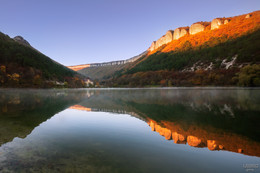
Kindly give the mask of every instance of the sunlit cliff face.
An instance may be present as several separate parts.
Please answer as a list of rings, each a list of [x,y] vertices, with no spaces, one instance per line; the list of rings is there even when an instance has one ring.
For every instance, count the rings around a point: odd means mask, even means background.
[[[152,43],[149,49],[149,53],[147,54],[152,54],[158,51],[161,46],[166,45],[160,52],[168,52],[173,51],[182,46],[185,42],[189,41],[193,47],[199,46],[210,40],[211,38],[218,37],[236,38],[249,31],[255,29],[253,28],[259,27],[260,17],[260,10],[252,13],[233,17],[225,18],[218,18],[214,19],[210,22],[197,22],[193,24],[189,27],[184,27],[176,28],[172,34],[173,36],[173,40],[166,42],[164,41],[165,36],[163,36],[156,41]]]
[[[70,66],[66,66],[69,68],[75,71],[78,71],[85,68],[90,67],[90,64],[86,64],[84,65],[80,65]]]

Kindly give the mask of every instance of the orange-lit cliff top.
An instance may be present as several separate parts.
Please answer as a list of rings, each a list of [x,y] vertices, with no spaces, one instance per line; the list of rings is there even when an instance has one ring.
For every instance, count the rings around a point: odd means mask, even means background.
[[[165,47],[163,48],[153,49],[149,48],[150,52],[147,54],[150,55],[158,51],[163,52],[170,52],[175,50],[178,48],[182,47],[183,44],[187,41],[189,41],[193,47],[199,46],[208,41],[212,38],[217,37],[224,37],[227,39],[236,38],[244,34],[249,31],[260,28],[260,11],[256,11],[251,13],[233,17],[225,18],[217,18],[215,19],[219,19],[219,23],[217,27],[218,28],[212,29],[211,26],[212,23],[208,25],[208,22],[198,22],[195,24],[200,24],[204,26],[204,28],[195,28],[197,29],[197,33],[192,35],[188,33],[175,41],[174,37],[172,41],[165,44],[160,45],[160,46],[165,45]],[[201,29],[204,31],[199,31]],[[189,29],[191,30],[191,26]]]
[[[90,64],[83,64],[85,65],[80,65],[70,66],[66,66],[69,68],[75,71],[78,71],[85,68],[90,67]]]

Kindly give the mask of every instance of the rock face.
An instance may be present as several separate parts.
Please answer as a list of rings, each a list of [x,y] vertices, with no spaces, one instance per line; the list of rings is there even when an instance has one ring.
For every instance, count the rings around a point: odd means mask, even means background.
[[[69,68],[75,71],[78,71],[85,68],[90,67],[90,64],[84,64],[84,65],[70,66],[66,66]]]
[[[26,46],[31,46],[28,41],[27,41],[21,36],[17,36],[13,38],[15,41]]]
[[[172,41],[173,41],[173,37],[174,33],[173,35],[174,31],[170,30],[166,32],[168,33],[165,34],[165,38],[164,42],[165,40],[164,44],[166,44]]]
[[[177,40],[182,37],[186,35],[186,33],[187,35],[189,31],[189,27],[181,27],[183,28],[178,28],[174,30],[174,34],[173,39],[176,40]]]
[[[84,68],[93,67],[109,66],[114,65],[120,65],[136,61],[137,60],[141,57],[147,53],[147,51],[144,51],[144,52],[138,55],[128,59],[124,60],[115,61],[100,63],[84,64],[82,65],[68,66],[67,67],[75,71],[78,71],[84,69]]]
[[[190,28],[189,33],[192,35],[196,34],[205,30],[205,26],[203,24],[199,23],[195,23],[191,25]]]
[[[251,16],[251,14],[247,14],[245,18],[250,18]]]
[[[155,47],[156,49],[160,47],[164,44],[165,44],[165,35],[163,36],[156,41],[156,46]]]
[[[211,23],[211,30],[218,29],[219,27],[219,26],[223,25],[223,20],[219,18],[215,18],[217,19],[213,19]]]
[[[167,33],[156,41],[152,42],[152,43],[149,49],[147,50],[152,51],[162,46],[163,45],[168,43],[172,41],[173,39],[173,35],[174,31],[170,30],[168,31],[167,32]]]
[[[229,19],[225,19],[224,24],[228,24],[230,20]]]
[[[149,51],[151,51],[155,50],[156,45],[156,41],[153,41],[149,49]]]

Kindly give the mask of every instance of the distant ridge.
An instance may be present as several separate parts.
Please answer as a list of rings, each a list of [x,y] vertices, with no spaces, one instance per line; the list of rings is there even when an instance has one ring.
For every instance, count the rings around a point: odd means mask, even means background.
[[[85,68],[92,67],[110,66],[115,65],[121,65],[136,61],[137,60],[141,57],[145,55],[146,53],[147,55],[147,51],[144,51],[144,52],[138,55],[128,59],[124,60],[113,61],[100,63],[96,63],[86,64],[71,66],[66,66],[69,68],[75,71],[77,71],[81,70]]]

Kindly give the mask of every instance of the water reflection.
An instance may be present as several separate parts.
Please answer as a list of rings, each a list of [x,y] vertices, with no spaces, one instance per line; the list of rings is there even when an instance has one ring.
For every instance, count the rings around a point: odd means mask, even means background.
[[[172,138],[175,143],[188,144],[194,147],[206,147],[210,150],[225,150],[255,156],[260,156],[260,142],[259,133],[260,107],[259,103],[260,97],[258,90],[228,89],[207,90],[201,89],[187,89],[177,90],[166,89],[162,90],[120,90],[92,91],[92,97],[82,102],[78,105],[71,108],[75,109],[84,110],[87,106],[88,111],[97,111],[129,114],[145,121],[151,126],[151,130],[157,132],[168,140]]]
[[[63,110],[81,101],[86,95],[85,91],[67,90],[17,90],[13,89],[13,90],[4,89],[0,91],[0,145],[7,142],[11,141],[15,137],[23,138],[30,134],[32,130],[40,124],[53,116]]]
[[[128,164],[136,164],[135,160],[143,155],[147,157],[144,153],[150,152],[149,159],[145,157],[139,168],[131,171],[140,172],[147,165],[157,165],[150,159],[155,157],[163,159],[157,164],[170,164],[170,158],[175,158],[172,152],[182,154],[184,148],[189,154],[185,161],[189,162],[194,155],[190,153],[191,148],[198,148],[201,153],[205,152],[203,148],[212,153],[212,157],[207,156],[210,160],[217,156],[216,151],[229,151],[240,154],[241,160],[243,155],[260,157],[260,116],[260,90],[236,89],[190,89],[186,88],[174,89],[128,89],[68,90],[0,90],[0,172],[5,166],[12,171],[12,163],[17,165],[16,170],[21,169],[21,159],[24,166],[33,167],[30,162],[40,157],[41,162],[33,164],[44,166],[49,158],[56,166],[65,164],[60,159],[72,160],[82,160],[82,168],[84,161],[90,163],[97,169],[99,165],[107,165],[103,172],[114,172],[117,163],[126,164],[122,159],[124,154],[132,157],[127,159]],[[125,152],[126,143],[135,143],[135,147],[131,146]],[[165,143],[159,140],[163,137],[157,138],[156,133],[165,138]],[[172,171],[172,167],[164,168],[165,172]],[[150,145],[154,145],[152,150],[148,150]],[[91,171],[92,167],[87,167],[86,171]],[[159,165],[157,170],[163,169]],[[120,167],[121,172],[126,170]],[[125,115],[131,115],[130,119]],[[104,163],[108,158],[112,159]],[[70,146],[69,151],[66,146]],[[165,145],[166,149],[161,147]],[[4,153],[1,158],[1,152]],[[71,153],[63,153],[68,151]]]

